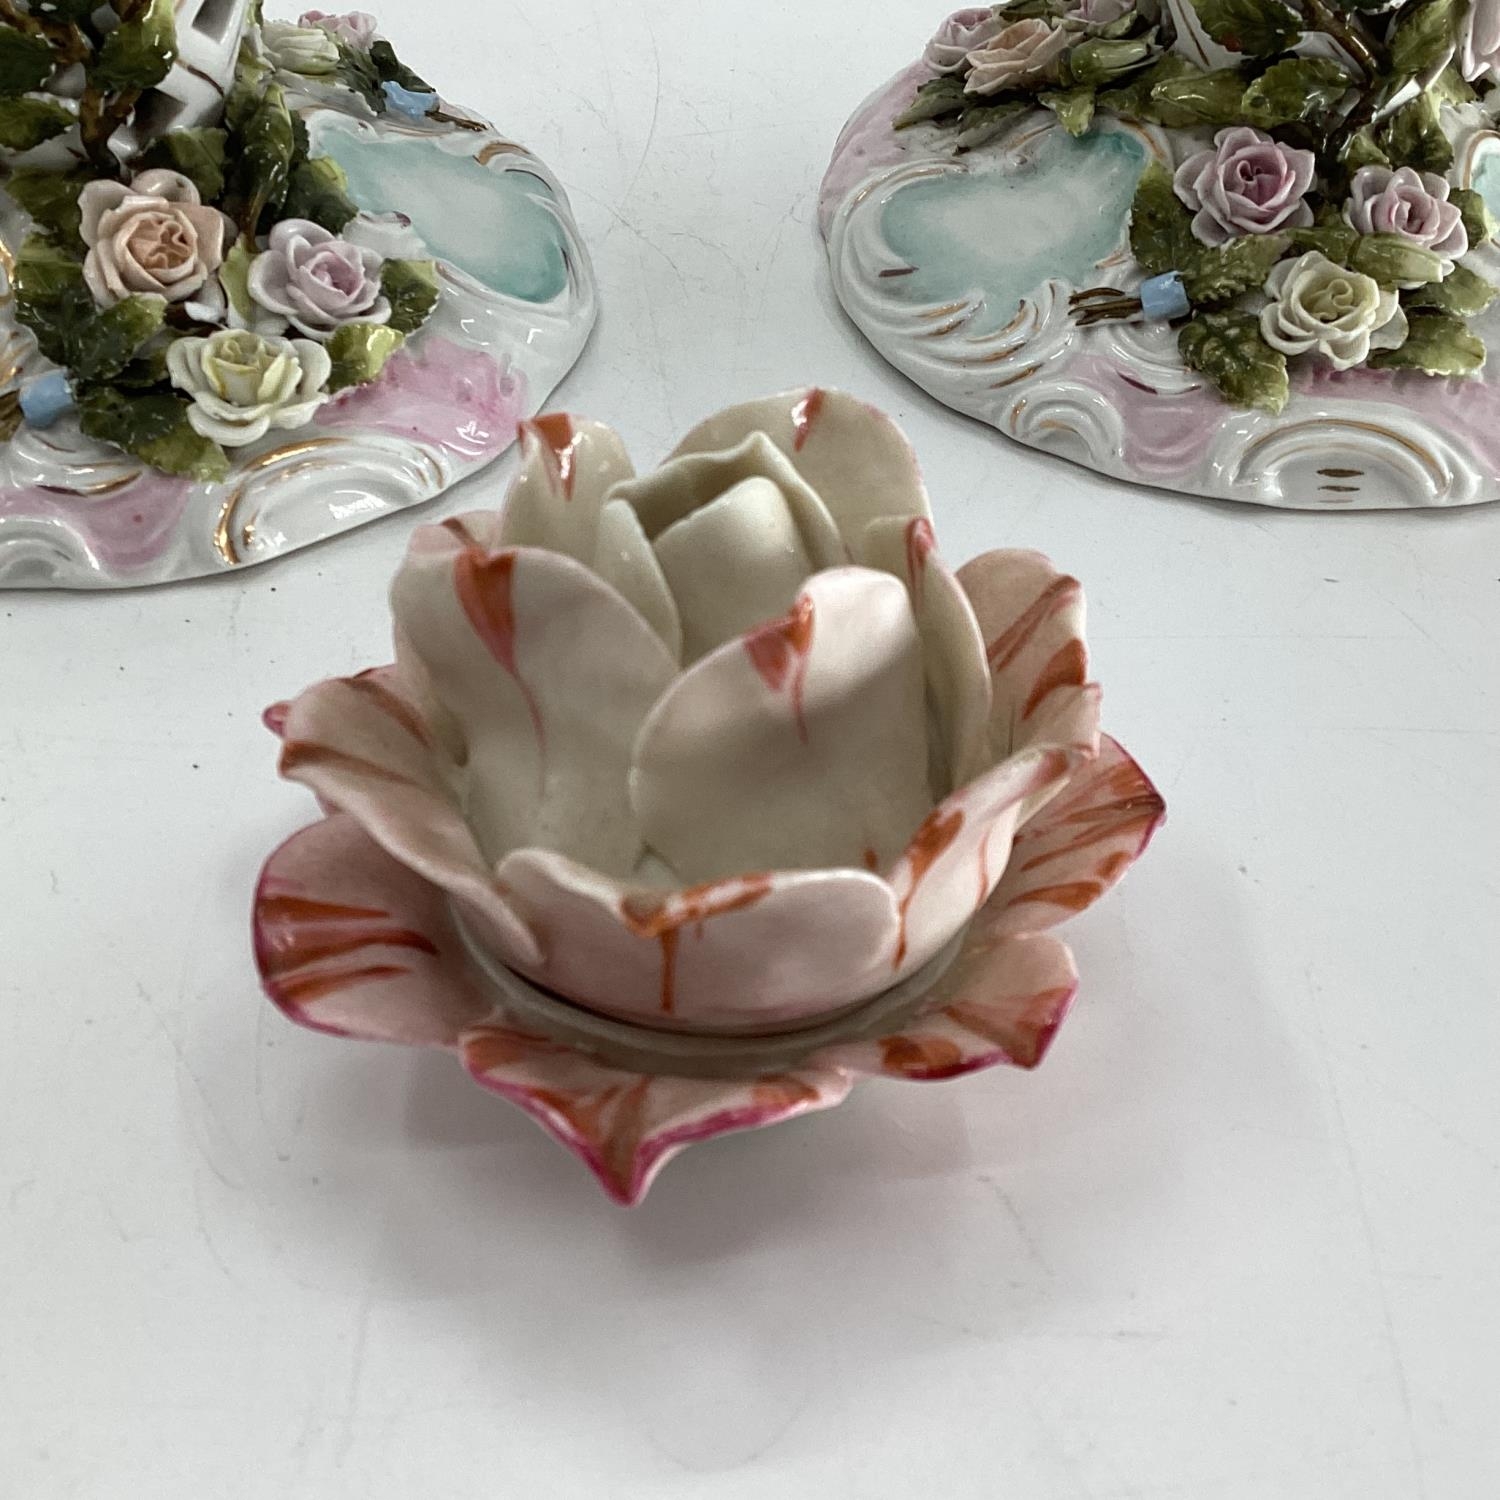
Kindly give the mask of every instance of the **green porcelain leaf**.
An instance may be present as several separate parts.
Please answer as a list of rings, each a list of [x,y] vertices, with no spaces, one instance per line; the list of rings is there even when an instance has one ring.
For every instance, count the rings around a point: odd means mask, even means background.
[[[1091,87],[1079,87],[1073,89],[1052,93],[1045,93],[1039,96],[1039,103],[1056,114],[1059,121],[1071,136],[1081,137],[1089,130],[1095,111],[1095,90]]]
[[[159,471],[204,482],[220,481],[228,475],[228,457],[218,444],[198,434],[188,422],[189,402],[161,392],[133,396],[107,387],[96,387],[79,394],[80,427],[87,436],[114,444]]]
[[[1303,31],[1304,23],[1300,14],[1283,0],[1191,0],[1207,33],[1225,48],[1252,57],[1268,57],[1288,49]]]
[[[1193,304],[1199,307],[1210,307],[1234,300],[1245,293],[1263,286],[1272,268],[1285,254],[1290,242],[1286,235],[1273,234],[1261,236],[1245,236],[1218,248],[1199,247],[1197,254],[1183,267],[1185,287]]]
[[[332,371],[326,388],[332,393],[354,386],[368,383],[378,378],[388,360],[405,341],[405,334],[390,326],[362,323],[343,325],[330,339],[327,346],[332,363]]]
[[[248,290],[248,274],[255,255],[247,246],[243,239],[238,239],[227,252],[219,272],[219,278],[230,305],[247,326],[253,321],[256,309]]]
[[[1259,331],[1258,320],[1251,314],[1231,311],[1198,313],[1179,333],[1179,348],[1185,365],[1207,377],[1230,404],[1278,414],[1290,399],[1286,357],[1266,344]]]
[[[1149,274],[1157,275],[1180,269],[1193,262],[1202,247],[1191,232],[1191,215],[1174,193],[1171,174],[1159,163],[1153,161],[1145,170],[1138,185],[1132,207],[1130,231],[1132,254]]]
[[[4,182],[5,190],[30,217],[38,229],[63,244],[77,247],[81,253],[79,196],[83,187],[94,177],[90,171],[57,172],[34,169],[19,169]]]
[[[240,47],[234,82],[226,100],[224,122],[232,134],[241,131],[259,106],[273,77],[273,69],[256,54],[247,40]]]
[[[1340,217],[1335,214],[1312,226],[1292,230],[1290,236],[1292,243],[1299,251],[1318,250],[1336,264],[1347,264],[1360,235]]]
[[[144,345],[160,331],[164,323],[167,306],[165,299],[157,296],[132,296],[98,312],[78,329],[73,339],[69,367],[80,380],[111,382],[130,364]]]
[[[230,143],[231,172],[230,177],[231,196],[240,209],[236,216],[243,229],[253,229],[265,208],[280,209],[287,195],[295,141],[291,115],[282,88],[272,84],[252,109]]]
[[[1442,175],[1448,172],[1454,161],[1453,148],[1441,124],[1438,104],[1425,93],[1396,113],[1377,130],[1375,141],[1393,166],[1411,165],[1421,171],[1431,171]]]
[[[963,79],[956,75],[944,75],[924,83],[918,90],[914,101],[895,121],[896,130],[905,130],[922,123],[961,113],[968,107],[971,98],[965,92]]]
[[[390,260],[385,263],[382,274],[382,291],[391,304],[391,314],[388,326],[403,334],[413,334],[426,323],[437,304],[440,294],[435,262],[428,260]]]
[[[359,208],[348,194],[348,178],[342,167],[330,157],[320,157],[299,162],[292,170],[284,207],[284,217],[308,219],[336,234],[356,216]]]
[[[1403,12],[1390,39],[1390,59],[1393,72],[1401,77],[1421,75],[1451,56],[1460,6],[1457,0],[1425,0]]]
[[[1390,159],[1375,139],[1369,128],[1357,130],[1347,138],[1340,151],[1339,160],[1351,174],[1363,167],[1371,165],[1390,166]]]
[[[1433,251],[1404,236],[1389,234],[1360,236],[1347,260],[1350,268],[1372,278],[1387,288],[1429,283],[1440,279],[1443,272],[1443,260]]]
[[[1466,267],[1460,265],[1455,267],[1443,281],[1430,283],[1409,295],[1406,305],[1412,309],[1434,309],[1461,318],[1471,318],[1485,311],[1500,293],[1500,289]]]
[[[1013,99],[998,103],[971,107],[960,117],[958,124],[957,149],[961,152],[971,151],[1000,135],[1015,117],[1033,108],[1033,101],[1029,99]]]
[[[1452,377],[1470,375],[1485,364],[1486,350],[1483,341],[1469,329],[1461,319],[1445,312],[1418,310],[1409,314],[1410,331],[1404,344],[1399,349],[1376,351],[1368,363],[1375,368],[1418,371],[1433,376]]]
[[[224,192],[227,133],[222,129],[205,127],[171,131],[152,142],[133,164],[138,168],[155,167],[171,169],[189,178],[197,187],[204,202],[215,202]]]
[[[1152,89],[1152,100],[1164,111],[1162,123],[1167,123],[1166,112],[1186,125],[1204,124],[1214,126],[1225,126],[1241,122],[1246,83],[1239,69],[1231,68],[1205,72],[1194,72],[1163,80]]]
[[[152,88],[166,77],[177,57],[174,0],[149,0],[148,5],[136,18],[121,24],[105,38],[88,69],[89,81],[105,93],[137,92]]]
[[[1475,102],[1479,95],[1472,85],[1465,80],[1457,67],[1448,66],[1430,87],[1428,91],[1439,104],[1451,104],[1457,106]]]
[[[1169,53],[1159,59],[1148,69],[1136,75],[1123,87],[1100,92],[1096,100],[1096,108],[1173,128],[1186,128],[1196,122],[1197,116],[1155,98],[1156,85],[1190,76],[1198,76],[1201,72],[1178,54]]]
[[[13,98],[38,88],[51,76],[54,68],[53,52],[46,40],[26,34],[9,25],[0,25],[0,98]]]
[[[1327,115],[1347,94],[1355,81],[1345,69],[1328,59],[1298,57],[1276,63],[1250,85],[1243,95],[1244,117],[1255,126],[1266,130]]]
[[[0,146],[15,151],[27,151],[68,130],[76,123],[76,117],[66,106],[56,100],[32,98],[0,98]]]
[[[1483,196],[1471,189],[1453,189],[1449,200],[1459,207],[1471,247],[1475,248],[1494,239],[1500,226],[1491,213]]]
[[[24,241],[16,259],[12,279],[17,317],[33,334],[43,355],[59,365],[70,365],[77,332],[95,315],[95,303],[85,284],[80,261],[42,236],[32,234]]]
[[[1096,87],[1121,78],[1149,64],[1157,53],[1152,36],[1132,39],[1093,38],[1080,43],[1067,54],[1065,81],[1069,75],[1075,85]]]
[[[419,75],[401,63],[389,41],[378,38],[369,50],[369,58],[381,82],[393,82],[408,90],[423,92],[434,92],[431,85]]]
[[[387,101],[381,86],[382,81],[368,53],[347,45],[341,45],[341,59],[336,75],[340,81],[357,93],[376,114],[386,113]]]

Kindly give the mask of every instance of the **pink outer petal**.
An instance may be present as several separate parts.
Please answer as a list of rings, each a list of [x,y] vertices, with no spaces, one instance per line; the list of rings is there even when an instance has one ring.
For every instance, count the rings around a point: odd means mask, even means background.
[[[921,1082],[942,1081],[996,1066],[1036,1067],[1041,1063],[1076,994],[1079,976],[1065,945],[1046,935],[1014,937],[998,932],[988,910],[976,920],[960,954],[924,1001],[919,1012],[896,1031],[877,1038],[823,1048],[813,1060],[818,1064]]]
[[[875,520],[891,517],[931,519],[930,507],[914,452],[901,430],[885,414],[843,393],[813,388],[793,391],[727,409],[692,429],[671,457],[731,449],[755,432],[763,432],[792,462],[795,468],[822,500],[851,550],[855,551],[866,527]]]
[[[466,904],[490,941],[513,962],[540,961],[540,949],[511,906],[478,847],[450,785],[451,765],[432,727],[411,696],[403,693],[397,673],[384,672],[317,684],[289,704],[272,710],[272,722],[282,737],[281,774],[313,790],[324,806],[349,814],[393,857]]]
[[[1006,872],[992,899],[996,931],[1005,934],[1041,932],[1086,909],[1113,887],[1146,849],[1165,819],[1165,802],[1145,774],[1117,742],[1107,736],[1102,739],[1099,758],[1078,772],[1060,795],[1017,835]]]
[[[749,874],[681,891],[650,890],[612,880],[549,851],[530,849],[509,855],[497,872],[512,899],[544,942],[544,963],[518,966],[536,983],[603,1013],[655,1027],[718,1032],[782,1030],[873,997],[892,984],[887,963],[898,924],[893,893],[879,877],[854,869]]]
[[[687,1145],[727,1133],[772,1125],[804,1113],[834,1107],[846,1097],[853,1080],[841,1070],[817,1067],[749,1080],[698,1080],[643,1074],[610,1068],[573,1049],[502,1026],[484,1026],[468,1033],[462,1046],[465,1065],[477,1082],[517,1104],[587,1165],[613,1200],[628,1207],[639,1203],[663,1165]]]
[[[440,891],[384,852],[350,817],[339,815],[304,829],[283,844],[264,866],[255,895],[253,925],[256,962],[267,994],[290,1019],[312,1029],[343,1037],[429,1047],[454,1047],[465,1029],[488,1017],[492,1009],[476,982]]]
[[[984,554],[959,569],[958,578],[974,610],[985,643],[995,696],[990,732],[997,752],[1015,751],[1040,744],[1061,743],[1092,751],[1098,744],[1098,693],[1088,685],[1088,653],[1084,635],[1085,610],[1082,588],[1076,579],[1060,574],[1041,553],[1007,550]]]

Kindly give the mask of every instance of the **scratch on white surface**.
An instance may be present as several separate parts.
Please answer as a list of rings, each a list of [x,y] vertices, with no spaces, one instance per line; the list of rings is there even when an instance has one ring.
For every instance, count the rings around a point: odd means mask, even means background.
[[[1347,1166],[1354,1193],[1354,1199],[1373,1274],[1383,1334],[1391,1357],[1394,1386],[1402,1410],[1413,1475],[1417,1486],[1415,1500],[1428,1500],[1424,1460],[1416,1429],[1416,1419],[1405,1361],[1396,1330],[1385,1272],[1368,1204],[1363,1175],[1353,1146],[1339,1088],[1317,1004],[1318,989],[1309,965],[1302,971],[1313,1015],[1317,1018],[1315,1034],[1337,1126],[1339,1146]]]
[[[180,1042],[153,1000],[145,983],[138,980],[135,986],[137,996],[150,1014],[160,1033],[172,1049],[177,1059],[179,1080],[187,1078],[208,1116],[233,1151],[233,1138]],[[203,1160],[225,1186],[236,1192],[244,1186],[243,1181],[237,1182],[223,1171],[203,1144],[195,1135],[194,1141]]]
[[[1028,1256],[1049,1279],[1056,1277],[1054,1270],[1011,1196],[999,1182],[989,1175],[980,1174],[979,1181],[988,1187],[1012,1224]]]
[[[202,1174],[195,1171],[193,1179],[193,1196],[198,1235],[210,1259],[231,1283],[235,1282],[235,1278],[220,1253],[208,1228],[207,1217],[203,1200],[202,1181]]]
[[[355,1444],[367,1350],[369,1325],[373,1309],[374,1293],[373,1279],[366,1272],[355,1313],[349,1374],[347,1380],[335,1461],[340,1468],[347,1461]]]

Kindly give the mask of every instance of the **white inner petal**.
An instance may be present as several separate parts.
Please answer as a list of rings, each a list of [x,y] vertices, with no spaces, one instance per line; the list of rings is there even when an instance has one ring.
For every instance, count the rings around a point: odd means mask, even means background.
[[[814,567],[786,497],[771,479],[753,476],[736,483],[718,499],[671,525],[655,541],[655,553],[681,615],[683,663],[695,662],[717,646],[764,621],[785,613]]]
[[[633,507],[623,500],[611,500],[600,513],[593,570],[628,600],[645,618],[680,663],[682,658],[683,634],[679,612],[662,569]]]
[[[635,748],[631,788],[644,839],[690,884],[749,871],[828,867],[886,869],[897,858],[930,808],[926,699],[919,634],[905,590],[896,579],[871,571],[845,567],[811,578],[790,617],[718,649],[679,676],[649,714]]]

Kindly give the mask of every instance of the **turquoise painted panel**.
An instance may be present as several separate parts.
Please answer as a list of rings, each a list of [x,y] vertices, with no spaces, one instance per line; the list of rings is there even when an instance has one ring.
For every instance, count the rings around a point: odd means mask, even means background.
[[[1025,297],[1050,278],[1059,278],[1081,288],[1096,282],[1096,266],[1120,247],[1130,206],[1149,153],[1137,135],[1104,127],[1078,140],[1055,128],[1034,140],[1021,166],[984,153],[971,160],[969,172],[919,180],[897,190],[885,207],[881,228],[888,246],[918,270],[888,283],[890,296],[922,305],[955,301],[979,290],[986,298],[986,309],[968,329],[977,336],[1007,325]]]
[[[1472,188],[1481,195],[1492,214],[1500,216],[1500,150],[1485,150],[1473,175]]]
[[[407,215],[434,255],[458,267],[495,292],[537,304],[549,302],[563,293],[568,283],[564,233],[549,205],[555,199],[549,186],[525,170],[499,171],[478,163],[471,155],[450,153],[422,140],[381,140],[335,127],[319,134],[318,150],[337,161],[348,175],[350,196],[362,208],[372,212],[399,211]]]

